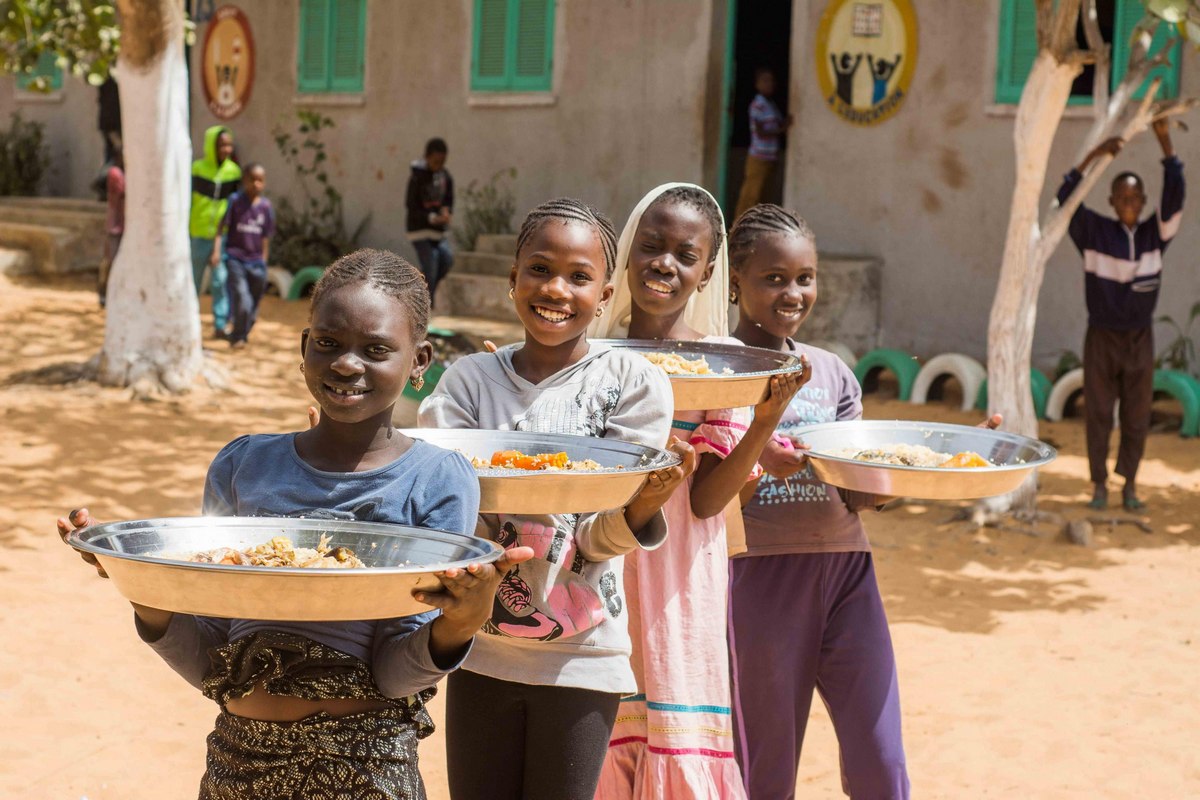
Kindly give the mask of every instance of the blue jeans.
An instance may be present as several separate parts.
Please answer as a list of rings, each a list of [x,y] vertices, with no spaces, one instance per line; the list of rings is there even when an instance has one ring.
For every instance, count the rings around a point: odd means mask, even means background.
[[[224,258],[220,263],[212,269],[210,280],[210,293],[213,297],[212,308],[214,327],[217,331],[224,331],[229,320],[230,307],[228,293],[226,288],[227,272]],[[212,253],[214,242],[213,238],[191,237],[191,255],[194,282],[199,295],[204,272]]]
[[[227,289],[231,304],[233,329],[230,338],[230,342],[245,342],[256,320],[259,304],[265,291],[267,275],[267,265],[261,261],[243,261],[228,255],[226,261],[228,276]]]
[[[444,238],[440,240],[428,239],[416,240],[412,242],[417,254],[421,271],[425,277],[429,289],[431,304],[437,286],[450,270],[453,265],[453,255],[448,241]]]

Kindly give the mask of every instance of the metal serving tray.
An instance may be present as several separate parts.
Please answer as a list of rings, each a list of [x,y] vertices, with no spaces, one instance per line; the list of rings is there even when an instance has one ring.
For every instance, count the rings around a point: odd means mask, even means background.
[[[594,344],[608,348],[630,350],[644,355],[652,353],[677,353],[690,361],[704,356],[714,374],[704,375],[669,376],[673,391],[676,411],[703,410],[746,407],[756,405],[767,397],[771,376],[802,370],[803,365],[799,356],[767,349],[737,345],[696,341],[662,340],[607,339],[593,340]],[[725,368],[732,370],[732,374],[721,374]]]
[[[477,469],[481,491],[480,512],[530,515],[599,512],[623,507],[638,493],[651,472],[679,464],[679,458],[671,452],[619,440],[572,435],[466,429],[407,429],[402,433],[446,449],[457,450],[469,457],[488,459],[498,450],[516,450],[529,454],[566,452],[570,460],[592,459],[605,467],[605,471],[536,471],[509,469]]]
[[[814,425],[795,430],[792,434],[811,447],[809,455],[814,473],[824,482],[846,489],[888,496],[953,500],[1003,495],[1016,489],[1032,471],[1053,461],[1057,455],[1055,449],[1044,442],[1011,433],[961,425],[908,421],[848,421]],[[997,466],[981,468],[935,468],[869,463],[829,454],[848,448],[862,449],[883,448],[897,444],[924,445],[935,451],[951,455],[964,451],[976,452]]]
[[[100,524],[72,532],[67,541],[74,547],[94,554],[122,595],[134,603],[160,609],[206,616],[267,620],[324,621],[391,618],[430,610],[412,597],[413,590],[437,591],[440,585],[434,574],[452,567],[498,560],[503,550],[493,542],[465,534],[389,524],[336,520],[254,517],[189,517],[148,519]],[[315,547],[323,533],[331,537],[331,546],[348,546],[367,566],[363,568],[284,568],[194,563],[177,559],[188,554],[223,547],[243,548],[267,542],[275,536],[288,536],[296,547]]]

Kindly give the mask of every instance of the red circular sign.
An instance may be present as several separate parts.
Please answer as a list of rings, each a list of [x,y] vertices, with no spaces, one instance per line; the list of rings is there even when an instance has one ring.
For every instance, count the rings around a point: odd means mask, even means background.
[[[254,77],[256,54],[249,21],[241,10],[233,6],[223,6],[215,11],[208,24],[201,52],[202,84],[207,105],[213,116],[223,120],[232,119],[243,110],[250,97]]]

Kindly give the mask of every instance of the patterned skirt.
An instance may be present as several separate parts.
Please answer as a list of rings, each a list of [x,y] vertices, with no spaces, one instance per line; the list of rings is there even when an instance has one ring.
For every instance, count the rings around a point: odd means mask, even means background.
[[[434,729],[424,705],[433,690],[402,699],[384,698],[378,690],[365,663],[326,646],[292,634],[260,633],[228,644],[211,652],[213,668],[204,683],[204,694],[222,704],[262,686],[271,694],[311,699],[372,699],[388,701],[386,709],[334,717],[324,711],[294,722],[271,722],[240,717],[222,710],[207,741],[207,768],[201,782],[199,800],[240,800],[244,798],[287,798],[291,800],[318,800],[350,798],[357,800],[425,800],[426,796],[418,768],[417,743]]]

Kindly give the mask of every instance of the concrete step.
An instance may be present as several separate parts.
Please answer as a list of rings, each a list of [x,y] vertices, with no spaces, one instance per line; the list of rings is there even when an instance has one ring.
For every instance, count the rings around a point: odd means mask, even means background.
[[[22,249],[13,249],[0,247],[0,274],[13,276],[29,274],[35,272],[35,261],[29,251]]]
[[[513,264],[512,254],[504,255],[475,251],[455,253],[455,262],[451,273],[487,275],[498,277],[508,278]]]
[[[488,253],[507,256],[511,260],[516,251],[517,235],[513,234],[482,234],[477,237],[475,252]]]
[[[0,221],[32,225],[41,225],[69,229],[97,239],[102,244],[105,231],[106,213],[102,208],[98,214],[95,210],[84,211],[67,209],[42,208],[37,206],[8,204],[0,203]]]
[[[455,316],[483,318],[511,322],[518,322],[514,305],[508,297],[509,284],[507,277],[461,273],[456,268],[438,284],[435,311],[436,316]]]
[[[73,198],[10,196],[0,196],[0,207],[13,206],[46,210],[88,212],[104,215],[106,211],[106,204],[101,201]]]
[[[32,272],[47,274],[80,271],[97,268],[101,257],[102,239],[96,240],[77,231],[59,227],[11,222],[0,220],[0,247],[27,250],[34,260]]]

